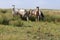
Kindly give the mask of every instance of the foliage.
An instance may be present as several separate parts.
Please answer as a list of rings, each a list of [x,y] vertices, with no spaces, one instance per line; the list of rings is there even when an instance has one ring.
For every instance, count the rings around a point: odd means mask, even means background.
[[[9,22],[9,25],[18,26],[19,27],[23,26],[23,22],[20,20],[13,20]]]
[[[3,18],[0,14],[0,24],[4,23],[3,22]]]
[[[7,13],[7,10],[2,9],[1,12],[2,13]]]

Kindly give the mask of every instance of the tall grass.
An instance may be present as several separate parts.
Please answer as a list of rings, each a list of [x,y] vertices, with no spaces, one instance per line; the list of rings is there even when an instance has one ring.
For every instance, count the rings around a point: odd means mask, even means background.
[[[4,9],[1,9],[0,14],[0,24],[9,25],[20,26],[22,26],[23,23],[21,22],[20,17],[21,16],[17,16],[13,17],[11,12],[12,11],[8,9],[2,10]]]
[[[57,12],[54,10],[42,10],[43,13],[45,17],[44,20],[41,21],[41,20],[37,22],[35,22],[34,19],[36,18],[32,17],[34,18],[31,18],[31,20],[28,21],[24,21],[19,17],[21,16],[17,16],[13,17],[11,11],[12,10],[7,9],[7,11],[6,12],[0,11],[0,40],[60,40],[60,14],[59,16],[60,12],[60,11],[57,11]],[[34,20],[32,21],[30,21],[32,20]],[[1,8],[1,10],[2,10],[2,9]]]
[[[20,25],[20,21],[22,26],[22,24],[23,24],[21,19],[20,16],[17,16],[13,17],[12,14],[11,9],[0,9],[0,24],[11,25],[17,25],[15,24]],[[43,13],[45,17],[44,20],[39,20],[41,21],[54,22],[60,22],[60,11],[58,10],[59,11],[53,10],[41,10]],[[30,21],[35,21],[35,17],[30,17]]]

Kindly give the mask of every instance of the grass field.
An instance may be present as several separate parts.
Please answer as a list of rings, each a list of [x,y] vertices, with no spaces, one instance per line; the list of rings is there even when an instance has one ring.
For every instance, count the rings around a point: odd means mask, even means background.
[[[6,10],[1,11],[3,10],[1,8],[0,13],[0,40],[60,40],[60,11],[58,10],[45,10],[47,9],[41,11],[43,12],[45,16],[45,20],[37,22],[33,21],[28,20],[30,21],[24,21],[20,19],[18,18],[20,17],[16,18],[18,17],[13,18],[13,16],[11,14],[11,10],[6,11],[8,12],[3,12]]]

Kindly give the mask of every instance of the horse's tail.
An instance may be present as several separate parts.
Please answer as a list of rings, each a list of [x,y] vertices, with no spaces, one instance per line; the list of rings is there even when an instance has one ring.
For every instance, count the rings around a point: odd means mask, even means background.
[[[44,15],[42,11],[41,12],[41,16],[44,17]]]

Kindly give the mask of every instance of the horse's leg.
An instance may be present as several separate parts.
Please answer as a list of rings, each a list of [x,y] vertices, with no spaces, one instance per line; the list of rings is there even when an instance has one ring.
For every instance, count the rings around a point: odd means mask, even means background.
[[[27,22],[29,19],[28,15],[26,18]]]
[[[38,21],[38,18],[37,15],[35,20]]]
[[[27,22],[29,19],[29,14],[27,12],[25,15],[26,17]]]
[[[39,22],[40,17],[38,16],[37,18]]]
[[[37,21],[37,17],[35,20]]]
[[[37,15],[35,20],[38,21],[39,21],[40,17],[38,16]]]
[[[15,17],[15,14],[13,14],[13,17]]]

